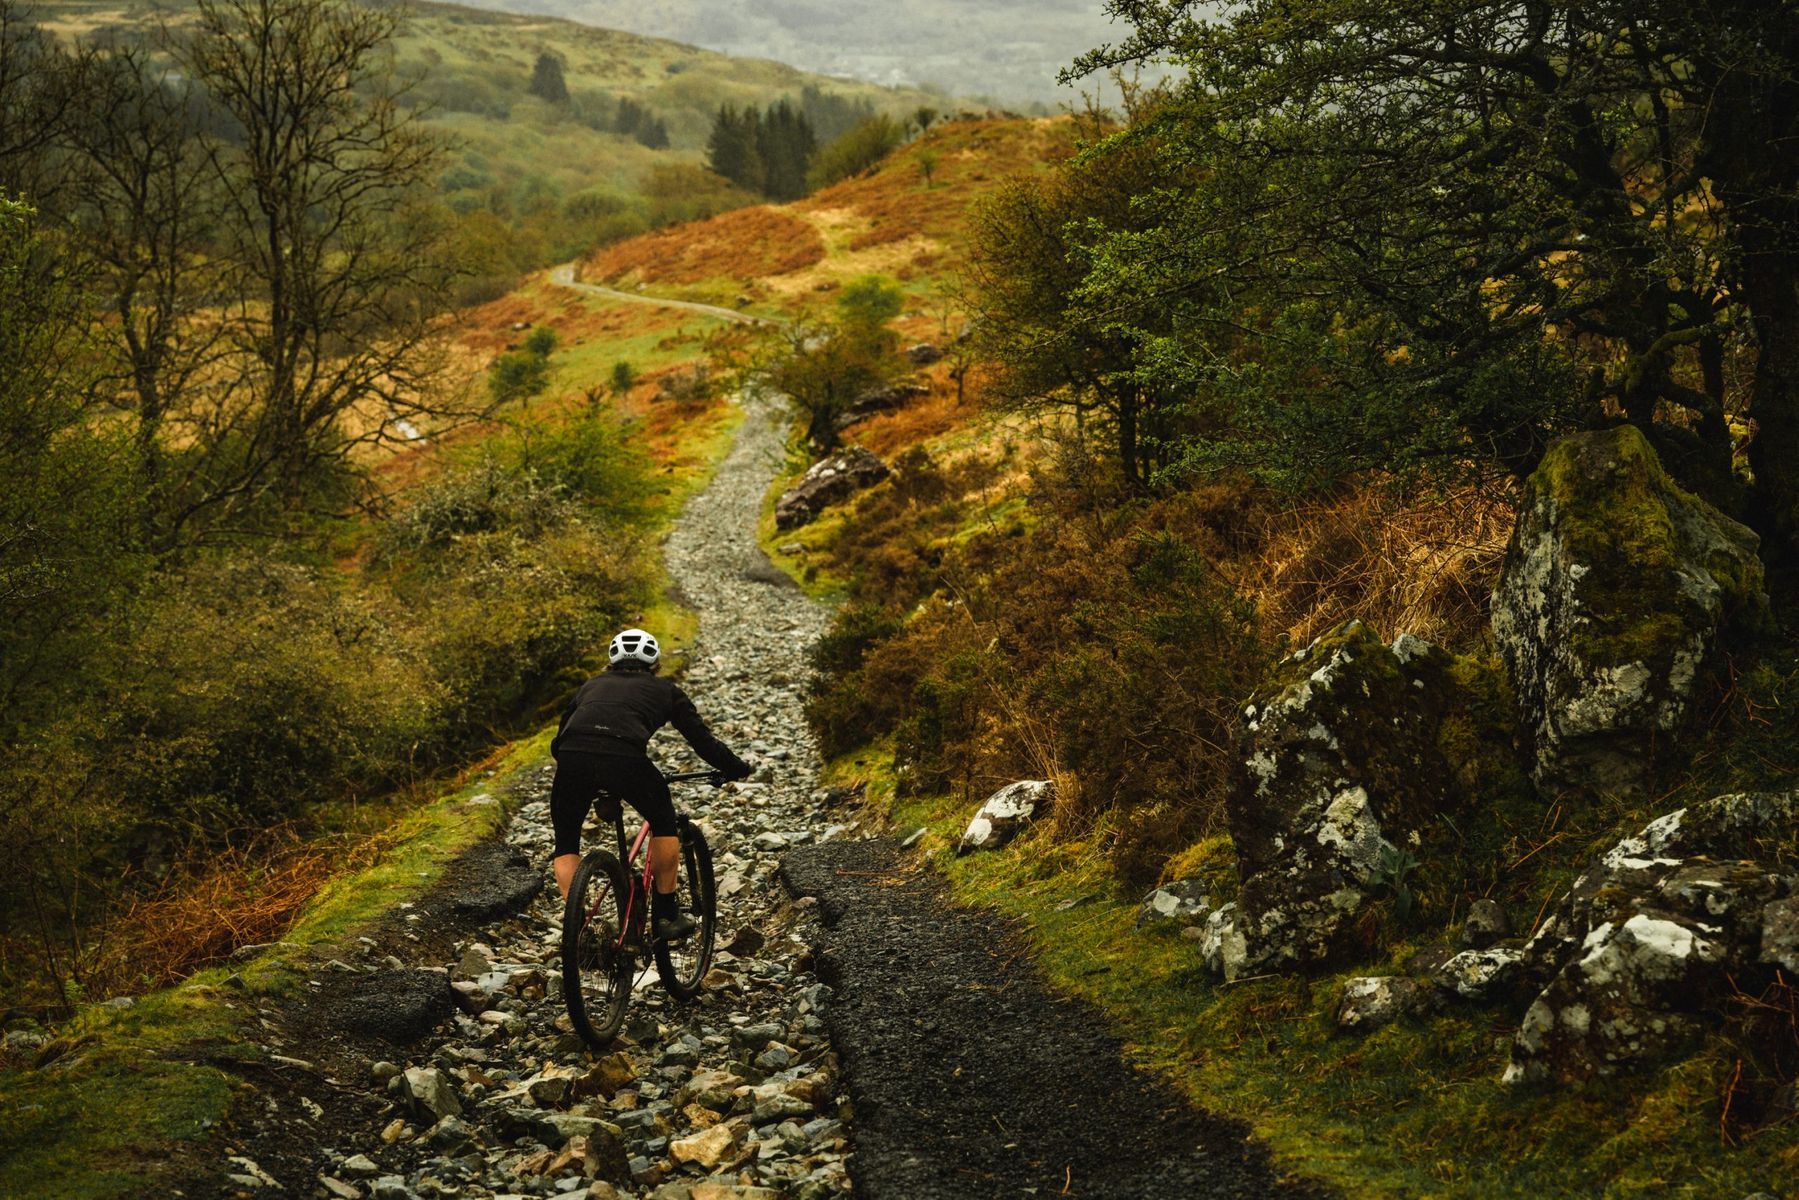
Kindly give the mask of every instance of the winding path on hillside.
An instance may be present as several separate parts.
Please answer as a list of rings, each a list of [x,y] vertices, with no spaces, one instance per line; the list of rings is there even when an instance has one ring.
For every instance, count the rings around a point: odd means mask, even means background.
[[[749,314],[718,306],[620,290],[575,280],[576,263],[568,263],[552,269],[549,275],[550,282],[559,286],[606,299],[676,309],[737,323],[754,325],[781,324],[778,320]]]
[[[192,1198],[306,1196],[337,1200],[523,1200],[524,1196],[647,1197],[653,1200],[833,1200],[854,1191],[869,1200],[1062,1195],[1153,1200],[1293,1194],[1238,1125],[1196,1112],[1163,1084],[1129,1065],[1097,1011],[1051,991],[997,915],[954,908],[941,885],[889,841],[864,837],[875,816],[855,809],[848,794],[817,790],[820,761],[802,716],[807,657],[829,616],[767,561],[755,539],[763,497],[785,458],[786,414],[749,401],[732,449],[707,487],[689,502],[665,543],[669,575],[702,618],[682,679],[719,736],[762,764],[755,778],[724,791],[687,790],[680,802],[703,822],[717,858],[723,951],[699,1001],[677,1006],[648,973],[612,1054],[593,1057],[572,1034],[559,994],[560,905],[547,878],[549,763],[504,783],[521,802],[502,842],[488,843],[450,865],[444,884],[314,969],[303,1004],[265,1012],[266,1058],[242,1072],[254,1095],[237,1105],[225,1145],[184,1191]],[[679,737],[660,736],[651,751],[670,768],[694,765]]]

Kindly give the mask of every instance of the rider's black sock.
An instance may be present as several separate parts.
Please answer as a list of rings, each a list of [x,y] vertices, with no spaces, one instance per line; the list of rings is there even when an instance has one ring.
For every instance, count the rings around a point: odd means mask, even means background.
[[[666,892],[658,891],[652,892],[652,920],[672,919],[678,915],[678,893],[674,891]]]

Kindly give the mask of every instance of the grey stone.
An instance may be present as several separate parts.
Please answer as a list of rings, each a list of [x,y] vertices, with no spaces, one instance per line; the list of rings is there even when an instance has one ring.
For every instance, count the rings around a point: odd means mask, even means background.
[[[1045,780],[1024,780],[1009,784],[987,798],[971,820],[958,846],[958,856],[978,851],[1001,849],[1008,844],[1053,801],[1055,791],[1054,784]]]
[[[1474,900],[1471,904],[1463,924],[1463,937],[1468,946],[1477,950],[1486,949],[1510,934],[1509,920],[1503,906],[1494,900],[1483,898]]]
[[[1762,911],[1759,962],[1779,967],[1787,972],[1799,976],[1799,897],[1790,897],[1769,903]]]
[[[1512,1084],[1540,1080],[1574,1082],[1673,1057],[1721,1020],[1720,1005],[1731,990],[1754,987],[1757,972],[1764,972],[1768,925],[1779,925],[1799,880],[1761,867],[1758,858],[1773,860],[1799,812],[1799,792],[1730,794],[1659,817],[1600,856],[1577,879],[1523,949],[1520,974],[1536,995],[1520,1024],[1504,1079]]]
[[[404,1094],[410,1102],[415,1112],[422,1116],[428,1113],[434,1120],[448,1116],[462,1116],[463,1110],[454,1084],[446,1073],[439,1069],[414,1067],[406,1070],[399,1077]]]
[[[1427,1013],[1440,1005],[1440,995],[1435,986],[1425,981],[1406,976],[1355,978],[1347,982],[1336,1011],[1336,1021],[1339,1029],[1366,1032],[1405,1017]]]
[[[1163,885],[1151,890],[1140,904],[1135,924],[1139,928],[1166,923],[1191,924],[1203,920],[1211,908],[1206,887],[1201,879],[1189,879]]]
[[[1522,951],[1500,947],[1489,947],[1485,949],[1469,949],[1453,956],[1430,973],[1430,977],[1442,987],[1467,1000],[1483,1000],[1496,990],[1504,987],[1519,975]]]

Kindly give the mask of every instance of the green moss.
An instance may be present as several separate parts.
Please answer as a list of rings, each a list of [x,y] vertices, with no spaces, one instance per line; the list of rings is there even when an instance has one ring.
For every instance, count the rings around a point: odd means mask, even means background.
[[[1696,548],[1684,547],[1673,512],[1682,509],[1693,512],[1736,544],[1736,554],[1720,544],[1705,547],[1705,567],[1723,592],[1726,615],[1754,628],[1766,623],[1762,571],[1752,536],[1701,499],[1679,488],[1667,475],[1649,442],[1634,426],[1566,437],[1552,445],[1530,483],[1531,494],[1553,501],[1569,560],[1591,566],[1586,604],[1593,619],[1569,634],[1581,656],[1598,666],[1617,666],[1666,656],[1696,623],[1668,607],[1687,603],[1669,576]],[[1611,590],[1600,595],[1591,591],[1602,584]]]
[[[1235,850],[1228,836],[1214,835],[1202,839],[1170,858],[1164,869],[1163,881],[1170,882],[1196,878],[1204,881],[1207,892],[1215,907],[1236,899],[1239,886]]]

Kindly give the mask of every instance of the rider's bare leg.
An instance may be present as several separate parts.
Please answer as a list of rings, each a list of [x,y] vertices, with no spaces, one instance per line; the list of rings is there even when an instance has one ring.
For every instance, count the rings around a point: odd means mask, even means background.
[[[555,857],[553,861],[553,869],[560,894],[565,900],[568,895],[574,876],[581,860],[580,854],[568,854]]]
[[[678,837],[651,837],[650,842],[650,861],[653,873],[655,890],[661,893],[674,893],[679,886],[678,869],[680,854],[680,841]]]

